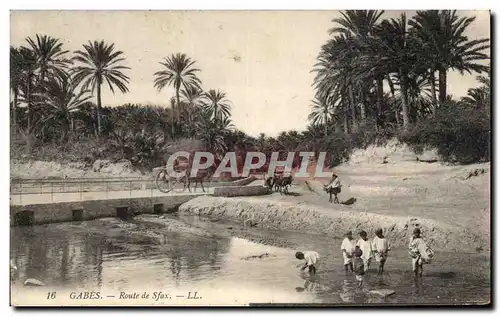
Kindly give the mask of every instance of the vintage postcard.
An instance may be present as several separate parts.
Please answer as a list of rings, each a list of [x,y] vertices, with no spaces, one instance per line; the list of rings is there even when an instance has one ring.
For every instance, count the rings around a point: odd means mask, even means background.
[[[12,306],[241,306],[303,304],[310,306],[487,305],[491,302],[490,158],[491,148],[490,11],[441,10],[399,11],[383,10],[315,11],[10,11],[10,301]]]

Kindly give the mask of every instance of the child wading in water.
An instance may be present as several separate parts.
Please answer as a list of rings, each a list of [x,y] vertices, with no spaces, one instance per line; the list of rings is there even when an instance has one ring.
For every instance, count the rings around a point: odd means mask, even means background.
[[[390,246],[387,239],[384,238],[382,229],[378,229],[375,231],[376,237],[375,236],[373,240],[372,243],[372,248],[374,252],[376,261],[379,262],[379,267],[378,274],[381,275],[383,274],[385,262],[386,262],[387,258],[388,251],[391,251]]]
[[[352,235],[352,231],[350,231],[346,233],[346,237],[343,241],[341,245],[341,250],[343,255],[345,272],[347,276],[349,271],[353,273],[353,266],[352,259],[353,253],[355,249],[355,242]]]
[[[428,246],[421,237],[421,232],[419,228],[414,228],[413,235],[410,241],[409,246],[409,252],[412,259],[412,268],[416,278],[419,276],[422,277],[423,271],[423,263],[429,263],[432,258],[434,254],[432,250]]]
[[[303,252],[297,252],[296,254],[296,258],[300,260],[305,260],[304,264],[297,265],[299,266],[297,267],[302,266],[300,270],[301,271],[305,270],[307,268],[311,276],[316,274],[317,269],[319,265],[319,261],[320,257],[318,253],[314,251],[305,251]]]
[[[355,246],[355,249],[353,254],[354,256],[354,270],[356,277],[358,287],[360,287],[363,285],[363,281],[365,272],[365,268],[362,257],[363,253],[359,246]]]
[[[359,239],[356,245],[357,246],[359,247],[362,252],[361,258],[363,261],[365,272],[368,271],[371,262],[372,254],[372,245],[370,241],[369,241],[367,237],[367,233],[365,231],[361,231],[359,234],[361,238],[362,239]]]

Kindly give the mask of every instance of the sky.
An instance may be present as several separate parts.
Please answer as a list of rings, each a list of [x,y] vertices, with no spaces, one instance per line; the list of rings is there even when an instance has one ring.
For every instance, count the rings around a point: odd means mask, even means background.
[[[308,123],[307,119],[314,94],[312,69],[321,46],[329,37],[327,31],[335,24],[330,20],[340,16],[339,11],[322,11],[11,11],[11,46],[27,45],[25,39],[42,33],[62,39],[65,49],[72,51],[80,49],[90,40],[103,40],[108,43],[114,43],[116,48],[124,52],[125,65],[131,68],[126,74],[130,77],[129,92],[125,94],[118,92],[114,94],[105,86],[102,93],[102,105],[149,104],[168,106],[170,97],[174,95],[174,89],[167,87],[159,92],[153,86],[153,74],[161,68],[160,62],[166,57],[178,52],[184,53],[196,61],[196,67],[202,70],[198,75],[202,81],[204,90],[219,89],[226,92],[232,106],[232,120],[238,129],[255,136],[262,132],[272,137],[285,130],[304,130]],[[459,15],[476,16],[476,20],[465,33],[470,39],[490,38],[490,11],[459,11]],[[462,76],[455,72],[448,72],[448,93],[456,97],[464,96],[468,89],[477,85],[476,74]],[[386,11],[383,17],[389,18],[398,16],[404,11]],[[405,11],[408,17],[414,15],[415,11]]]

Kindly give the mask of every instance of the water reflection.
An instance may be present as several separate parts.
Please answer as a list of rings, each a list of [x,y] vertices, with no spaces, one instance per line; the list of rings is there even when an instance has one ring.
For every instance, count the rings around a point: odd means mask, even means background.
[[[160,228],[154,229],[137,226],[133,231],[125,230],[118,234],[111,234],[106,227],[96,228],[100,225],[98,220],[81,225],[67,223],[28,227],[11,227],[11,256],[13,264],[19,268],[12,277],[19,282],[28,278],[35,278],[53,286],[86,287],[90,286],[100,288],[105,284],[122,283],[139,284],[148,282],[147,278],[157,278],[159,275],[172,281],[178,286],[181,280],[188,280],[208,272],[215,277],[222,261],[222,256],[229,248],[229,238],[209,238],[169,232],[162,232]],[[159,245],[144,244],[141,238],[136,239],[133,233],[143,233],[148,234],[161,234]],[[136,270],[140,270],[141,279],[133,276]]]
[[[368,273],[362,289],[357,289],[354,275],[345,276],[342,266],[342,257],[332,245],[338,241],[323,236],[287,235],[287,239],[300,242],[301,248],[318,250],[328,270],[321,270],[315,277],[303,279],[298,274],[293,249],[266,246],[224,234],[213,235],[199,235],[167,229],[163,226],[137,222],[124,222],[114,219],[107,219],[74,224],[70,223],[28,227],[11,227],[11,261],[18,269],[12,273],[13,284],[19,285],[28,278],[34,278],[54,287],[58,286],[75,289],[110,288],[117,290],[134,288],[148,285],[156,289],[174,288],[205,288],[212,292],[217,288],[221,295],[232,295],[227,300],[244,304],[250,298],[264,302],[274,299],[278,302],[317,302],[341,304],[438,303],[487,301],[490,296],[489,262],[488,257],[468,254],[443,254],[428,266],[420,283],[415,283],[406,250],[394,250],[383,277]],[[395,290],[396,294],[385,299],[370,295],[367,291],[382,288]],[[262,236],[270,236],[277,233],[260,229]]]
[[[341,298],[344,303],[354,303],[355,294],[356,290],[356,284],[353,280],[347,279],[342,281],[342,289],[340,295]]]

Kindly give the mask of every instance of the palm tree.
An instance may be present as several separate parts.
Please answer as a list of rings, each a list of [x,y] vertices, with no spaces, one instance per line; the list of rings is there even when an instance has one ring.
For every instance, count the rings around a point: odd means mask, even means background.
[[[432,83],[428,79],[427,74],[421,74],[411,73],[408,78],[408,88],[407,92],[408,98],[408,103],[411,105],[409,109],[412,120],[418,120],[427,116],[432,115],[434,100],[433,94]],[[396,96],[399,100],[400,103],[402,103],[402,96]]]
[[[346,10],[345,12],[341,12],[342,17],[331,20],[339,26],[330,29],[328,33],[332,34],[339,33],[351,36],[358,41],[361,46],[367,43],[368,40],[372,37],[378,21],[385,11],[382,10]],[[381,71],[375,71],[369,75],[374,78],[376,82],[377,100],[377,107],[379,115],[382,111],[383,93],[383,79],[385,74]],[[364,121],[366,117],[366,111],[364,103],[364,95],[367,88],[365,86],[367,81],[363,78],[357,78],[365,82],[360,88],[361,96],[361,113],[362,121]],[[358,55],[351,59],[351,65],[357,62],[359,58],[363,57],[363,50],[357,47],[356,51],[352,51]],[[373,56],[373,51],[369,58],[381,58],[378,56]],[[352,82],[350,90],[354,88],[354,82]],[[351,80],[356,81],[356,79],[352,76]],[[354,94],[351,90],[350,94]]]
[[[185,102],[185,103],[194,108],[197,108],[203,106],[204,104],[205,95],[201,89],[195,86],[188,86],[188,87],[181,90],[181,95],[182,99],[181,102]]]
[[[31,132],[33,127],[32,122],[32,114],[31,112],[33,88],[35,84],[35,73],[37,66],[35,53],[31,50],[24,47],[20,47],[15,54],[12,50],[10,51],[14,53],[15,61],[14,69],[10,70],[17,72],[11,78],[13,86],[17,91],[14,96],[14,107],[16,106],[17,100],[17,95],[19,92],[27,106],[26,108],[27,122],[27,129],[26,133],[28,136]]]
[[[160,91],[167,86],[173,86],[175,90],[176,101],[178,107],[180,104],[180,92],[181,86],[186,89],[190,86],[194,86],[201,89],[201,82],[196,73],[200,71],[198,68],[192,68],[195,63],[195,61],[190,58],[185,54],[178,53],[164,59],[164,62],[159,62],[162,66],[162,70],[155,72],[154,86]],[[172,123],[172,135],[175,135],[175,129]],[[176,117],[178,120],[179,113],[173,109]]]
[[[409,112],[408,87],[408,77],[411,72],[415,72],[420,65],[418,63],[418,51],[416,47],[414,39],[407,30],[407,20],[404,13],[397,19],[384,20],[375,30],[376,38],[372,43],[371,49],[377,50],[384,57],[374,62],[379,63],[378,67],[384,72],[388,74],[387,78],[391,91],[394,97],[394,83],[389,74],[394,74],[401,91],[403,128],[407,129],[410,123]],[[396,109],[396,119],[398,119],[399,112]]]
[[[318,57],[318,62],[314,67],[312,71],[316,73],[313,84],[316,89],[316,95],[319,100],[326,100],[334,96],[344,108],[344,112],[346,121],[343,128],[347,129],[347,116],[348,112],[347,107],[349,104],[353,129],[357,129],[356,101],[355,96],[358,95],[357,91],[361,85],[359,78],[355,73],[355,69],[358,52],[358,46],[355,40],[349,35],[340,35],[335,37],[322,46],[321,51]],[[363,120],[366,114],[363,102],[362,101],[361,114]]]
[[[346,10],[345,12],[341,12],[342,18],[336,18],[331,21],[340,25],[340,26],[329,29],[330,36],[335,33],[339,33],[350,34],[361,38],[369,36],[372,32],[378,21],[385,11],[383,10],[380,11],[376,10]]]
[[[467,105],[468,105],[480,108],[485,108],[490,102],[490,97],[489,95],[484,89],[480,88],[472,88],[468,90],[467,96],[461,98],[461,102]]]
[[[461,98],[461,102],[467,105],[472,106],[479,108],[484,108],[489,109],[491,102],[491,82],[489,77],[482,76],[478,76],[477,79],[483,85],[476,88],[472,88],[468,90],[467,96]]]
[[[474,72],[479,73],[488,71],[488,67],[477,63],[477,61],[482,60],[489,59],[489,56],[482,51],[489,48],[489,39],[479,39],[469,41],[468,37],[464,34],[467,29],[474,21],[476,17],[459,17],[455,10],[428,10],[426,11],[418,11],[415,17],[409,23],[420,40],[421,46],[421,50],[426,57],[431,74],[431,81],[434,76],[434,71],[438,71],[439,75],[439,102],[445,102],[447,93],[447,71],[450,69],[457,70],[462,74],[466,72],[470,73]]]
[[[225,118],[231,117],[231,107],[227,98],[225,92],[218,90],[212,89],[207,92],[204,95],[207,101],[206,108],[212,115],[213,119],[221,121]]]
[[[73,115],[73,119],[74,125],[72,129],[76,136],[83,137],[88,137],[97,133],[97,124],[96,113],[97,105],[90,101],[86,101],[79,107],[79,111],[76,111]]]
[[[476,79],[481,83],[488,93],[490,93],[491,89],[491,82],[489,74],[490,69],[489,71],[488,69],[488,76],[477,76]]]
[[[44,35],[36,34],[36,41],[28,37],[26,40],[36,56],[37,68],[40,83],[43,83],[47,78],[47,76],[64,76],[64,70],[69,66],[70,61],[63,57],[68,51],[62,49],[63,43],[59,39]]]
[[[199,120],[197,121],[197,125],[198,135],[205,145],[206,149],[208,149],[213,153],[219,155],[227,151],[227,146],[225,141],[225,137],[234,127],[229,117],[226,117],[221,120],[214,120],[212,112],[204,108],[200,113]]]
[[[307,119],[314,125],[319,125],[324,127],[325,135],[328,135],[328,125],[330,121],[334,116],[334,108],[326,102],[322,102],[316,99],[312,101],[311,111]]]
[[[182,98],[180,104],[181,106],[182,116],[187,122],[187,126],[190,128],[189,133],[191,137],[195,136],[195,128],[194,123],[197,119],[197,115],[200,111],[205,105],[204,100],[205,100],[205,96],[202,90],[197,87],[193,86],[189,86],[181,90],[181,96]]]
[[[47,108],[49,115],[44,119],[46,124],[61,124],[62,130],[62,138],[63,142],[67,140],[68,133],[72,122],[73,122],[73,115],[80,110],[81,106],[87,102],[91,97],[90,92],[82,89],[77,90],[77,84],[71,81],[70,76],[66,74],[62,74],[57,77],[52,77],[47,80],[44,85],[44,91],[41,95],[42,104]]]
[[[98,135],[101,135],[101,116],[100,114],[102,106],[101,93],[101,85],[106,81],[110,90],[114,94],[116,86],[123,94],[129,91],[127,85],[129,82],[129,77],[122,71],[131,68],[118,64],[126,59],[122,57],[123,51],[114,51],[114,44],[106,44],[102,39],[100,42],[96,41],[83,44],[84,51],[77,50],[73,59],[81,64],[73,69],[75,84],[83,83],[82,89],[87,90],[90,86],[93,93],[96,92],[97,102]]]
[[[23,81],[23,61],[22,56],[19,50],[11,45],[10,50],[10,90],[13,96],[12,104],[13,126],[13,130],[15,135],[17,132],[17,110],[18,98]]]

